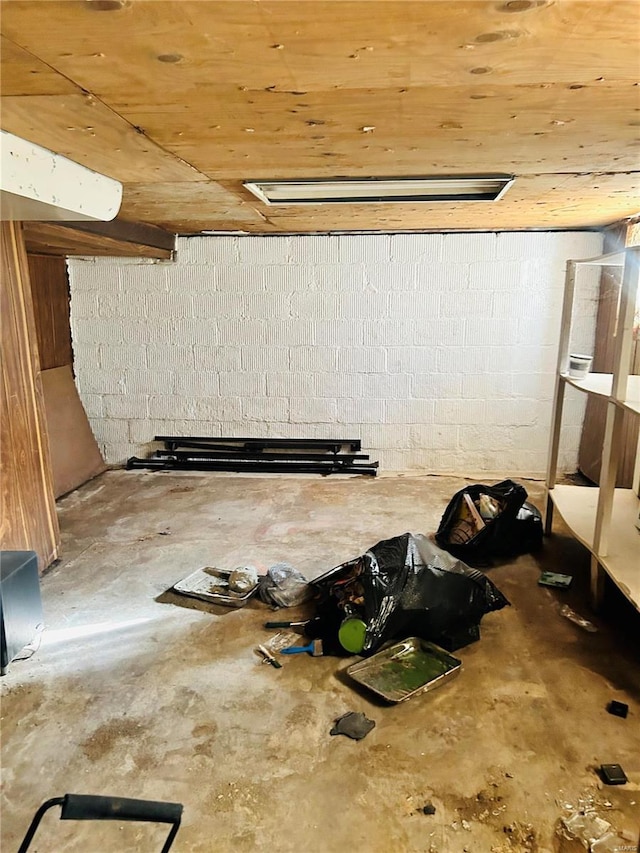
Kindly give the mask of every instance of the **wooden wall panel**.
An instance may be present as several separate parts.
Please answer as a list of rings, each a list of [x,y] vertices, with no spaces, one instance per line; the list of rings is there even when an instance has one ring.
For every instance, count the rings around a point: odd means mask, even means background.
[[[42,371],[54,368],[72,365],[73,360],[70,325],[70,304],[66,263],[64,258],[46,255],[28,254],[28,262],[40,367]]]
[[[20,223],[1,222],[1,271],[0,302],[2,398],[0,432],[1,490],[0,547],[5,550],[32,550],[37,553],[40,572],[58,557],[59,530],[53,494],[48,440],[39,370],[35,325],[26,252]]]

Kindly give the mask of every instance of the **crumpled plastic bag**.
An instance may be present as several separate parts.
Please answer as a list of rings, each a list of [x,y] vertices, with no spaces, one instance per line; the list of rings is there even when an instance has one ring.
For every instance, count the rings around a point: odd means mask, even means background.
[[[292,566],[286,563],[278,563],[270,568],[266,574],[260,578],[257,592],[260,599],[267,604],[277,607],[292,607],[303,603],[311,597],[312,590],[306,578]]]
[[[319,612],[324,620],[325,632],[332,632],[345,614],[361,618],[366,623],[366,635],[363,655],[370,655],[388,640],[417,636],[453,651],[479,638],[479,624],[484,614],[508,605],[508,600],[485,574],[472,568],[436,546],[426,536],[407,534],[379,542],[363,555],[336,568],[311,583],[320,597]]]

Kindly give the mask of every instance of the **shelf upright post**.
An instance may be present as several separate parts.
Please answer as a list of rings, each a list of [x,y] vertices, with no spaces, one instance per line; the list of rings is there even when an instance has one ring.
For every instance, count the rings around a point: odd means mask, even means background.
[[[565,384],[560,374],[566,369],[568,363],[574,295],[577,269],[576,262],[569,260],[566,267],[565,284],[557,365],[556,370],[554,400],[552,415],[546,484],[547,488],[545,503],[545,534],[551,534],[553,515],[553,503],[549,494],[554,487],[556,482],[558,457],[565,390]]]

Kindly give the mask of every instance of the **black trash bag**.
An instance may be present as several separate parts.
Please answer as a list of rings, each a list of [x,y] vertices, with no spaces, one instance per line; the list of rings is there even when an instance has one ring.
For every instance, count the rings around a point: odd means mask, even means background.
[[[479,625],[483,615],[508,605],[508,600],[487,577],[444,552],[423,536],[407,534],[379,542],[361,557],[337,567],[311,583],[320,599],[313,631],[322,637],[325,654],[349,654],[340,648],[337,633],[342,620],[347,616],[358,616],[366,623],[366,633],[363,655],[373,654],[382,644],[392,639],[418,636],[452,651],[479,639]]]
[[[491,563],[492,558],[511,558],[537,549],[542,545],[543,527],[541,514],[534,505],[528,502],[526,488],[510,479],[494,485],[474,484],[466,487],[455,494],[445,510],[435,537],[438,544],[455,556],[471,565],[486,565]]]

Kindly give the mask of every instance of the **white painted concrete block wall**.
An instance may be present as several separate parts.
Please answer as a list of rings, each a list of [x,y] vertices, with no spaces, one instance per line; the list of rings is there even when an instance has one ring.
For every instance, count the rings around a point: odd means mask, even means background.
[[[100,446],[111,464],[150,450],[154,433],[290,437],[359,437],[385,470],[418,470],[493,475],[541,474],[545,466],[566,258],[592,257],[601,251],[602,239],[597,233],[537,233],[248,237],[212,237],[180,239],[175,263],[130,259],[77,259],[69,261],[73,342],[78,386]],[[567,404],[561,465],[573,471],[585,403],[577,391]],[[587,339],[574,341],[574,348],[589,348],[593,335],[597,280],[582,286],[577,307]]]

